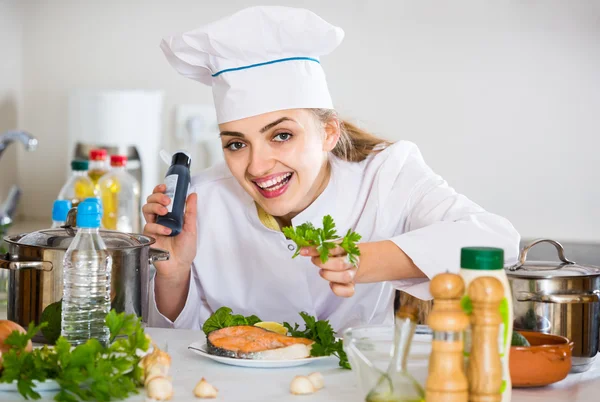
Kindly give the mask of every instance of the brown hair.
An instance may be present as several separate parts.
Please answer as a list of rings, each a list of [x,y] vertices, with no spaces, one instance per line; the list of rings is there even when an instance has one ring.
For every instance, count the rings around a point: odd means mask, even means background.
[[[339,118],[337,112],[332,109],[310,109],[313,113],[323,124],[333,119],[338,119],[340,123],[340,137],[337,144],[332,152],[335,156],[343,160],[351,162],[360,162],[366,159],[369,155],[377,153],[381,151],[391,144],[391,142],[380,138],[360,128],[353,124]]]

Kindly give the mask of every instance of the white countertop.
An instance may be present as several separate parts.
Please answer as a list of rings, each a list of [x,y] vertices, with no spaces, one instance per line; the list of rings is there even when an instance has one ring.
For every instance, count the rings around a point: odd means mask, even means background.
[[[147,332],[161,348],[166,344],[172,359],[171,373],[174,387],[174,401],[199,401],[191,394],[195,385],[203,376],[219,390],[217,401],[266,401],[289,402],[308,401],[314,402],[325,401],[363,402],[364,397],[359,390],[354,372],[338,368],[337,359],[333,358],[299,367],[272,369],[242,368],[224,365],[198,355],[188,350],[187,346],[193,342],[205,339],[204,334],[198,331],[148,328]],[[532,389],[513,389],[512,402],[551,402],[556,401],[583,402],[600,400],[600,359],[588,372],[569,375],[565,380],[547,387]],[[296,396],[290,394],[289,385],[294,376],[308,374],[315,371],[321,372],[325,380],[325,388],[312,395]],[[418,364],[413,366],[409,363],[410,372],[422,385],[427,375],[425,366]],[[0,401],[22,401],[21,395],[14,393],[0,393]],[[128,401],[146,401],[143,392],[128,399]],[[43,394],[43,401],[52,401],[53,394]]]

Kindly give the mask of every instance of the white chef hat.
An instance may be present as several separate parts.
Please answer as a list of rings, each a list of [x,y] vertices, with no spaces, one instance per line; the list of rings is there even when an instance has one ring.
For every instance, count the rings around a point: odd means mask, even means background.
[[[343,30],[330,24],[309,10],[276,6],[261,6],[244,9],[232,15],[195,30],[163,39],[160,45],[170,64],[183,76],[199,81],[212,87],[218,122],[223,123],[278,110],[301,108],[334,108],[319,57],[333,51],[341,42],[344,36]]]

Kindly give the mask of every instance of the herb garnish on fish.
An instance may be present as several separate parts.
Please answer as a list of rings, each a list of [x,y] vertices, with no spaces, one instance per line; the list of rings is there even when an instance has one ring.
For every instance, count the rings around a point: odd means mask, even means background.
[[[359,234],[349,229],[340,242],[336,230],[334,220],[329,214],[323,217],[323,228],[316,228],[309,222],[300,225],[296,227],[284,227],[283,230],[284,235],[296,243],[297,249],[292,258],[298,257],[301,247],[316,247],[320,254],[320,258],[323,264],[329,259],[329,251],[338,245],[345,250],[348,255],[350,262],[354,264],[357,262],[357,258],[360,254],[360,250],[356,244],[362,238]]]
[[[242,326],[246,325],[251,326],[262,321],[258,316],[252,315],[247,317],[237,314],[236,315],[232,314],[232,309],[226,307],[222,307],[218,309],[207,319],[202,328],[205,334],[207,335],[212,331],[228,327],[237,326]]]
[[[311,356],[315,357],[335,355],[339,358],[339,366],[345,369],[351,369],[347,356],[343,348],[343,341],[340,339],[336,340],[335,334],[328,320],[318,320],[305,312],[300,313],[305,323],[305,327],[303,331],[299,331],[299,325],[295,324],[293,328],[289,323],[285,322],[283,324],[288,330],[289,336],[307,338],[316,342],[312,345]]]

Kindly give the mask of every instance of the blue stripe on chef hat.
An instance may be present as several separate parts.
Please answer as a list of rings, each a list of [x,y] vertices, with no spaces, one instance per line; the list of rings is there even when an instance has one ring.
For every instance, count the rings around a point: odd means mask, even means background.
[[[222,70],[212,75],[212,77],[216,77],[224,73],[229,72],[242,70],[252,68],[259,67],[271,64],[290,61],[299,60],[303,60],[315,62],[320,64],[320,61],[314,58],[306,57],[290,57],[292,58],[287,58],[275,60],[267,62],[254,64],[246,66],[233,68]]]

